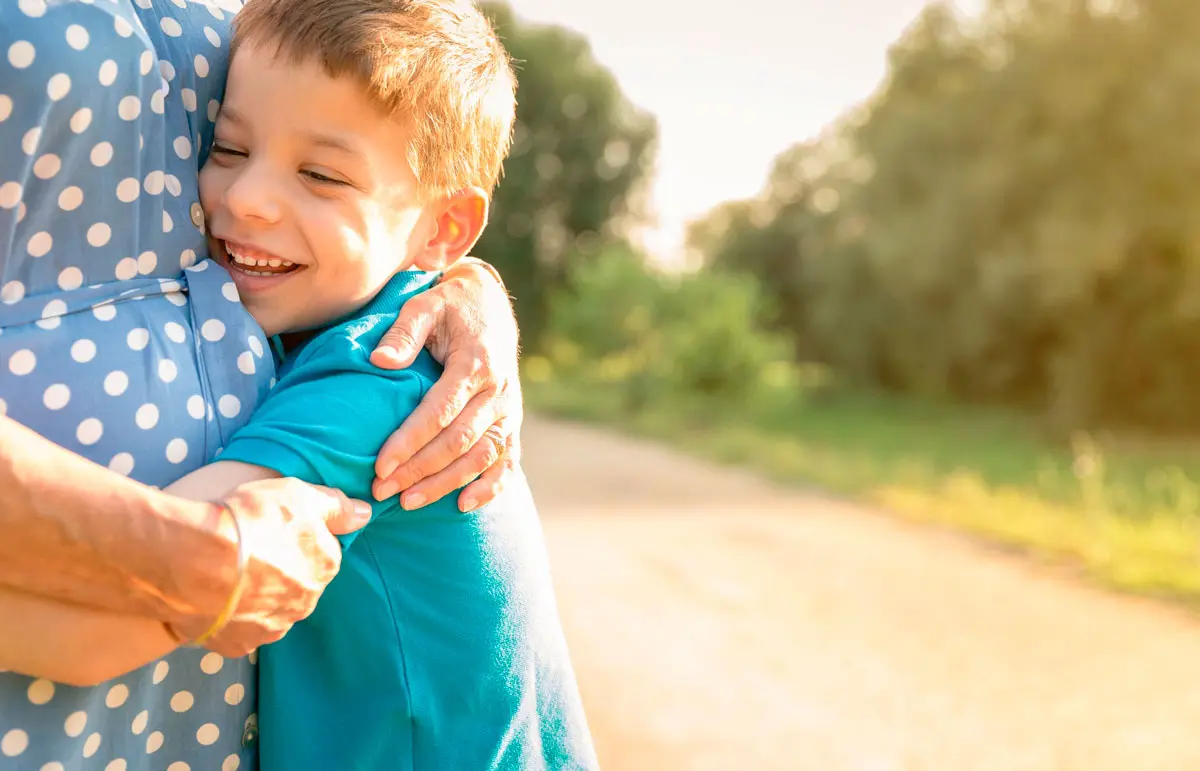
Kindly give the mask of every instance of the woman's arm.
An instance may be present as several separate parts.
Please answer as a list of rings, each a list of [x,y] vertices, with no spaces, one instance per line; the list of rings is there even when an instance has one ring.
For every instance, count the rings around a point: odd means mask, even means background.
[[[401,504],[407,510],[422,507],[466,485],[458,500],[460,510],[469,511],[492,500],[501,490],[519,458],[522,403],[518,367],[518,329],[507,291],[494,267],[476,258],[464,258],[447,270],[437,286],[406,303],[396,323],[378,345],[371,359],[375,365],[392,370],[409,366],[425,344],[446,370],[412,415],[388,440],[378,456],[374,494],[380,501],[402,491]]]
[[[71,685],[88,686],[104,682],[138,668],[168,653],[179,644],[159,620],[110,612],[59,601],[0,587],[0,646],[0,668]],[[201,468],[168,487],[166,492],[190,499],[221,500],[242,485],[261,480],[280,478],[274,471],[241,463],[219,462]]]

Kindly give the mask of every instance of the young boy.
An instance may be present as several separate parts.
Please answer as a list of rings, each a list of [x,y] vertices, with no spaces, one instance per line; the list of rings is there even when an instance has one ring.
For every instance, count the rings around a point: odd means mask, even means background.
[[[374,458],[391,429],[413,410],[438,375],[438,366],[427,353],[403,372],[376,369],[367,358],[406,300],[432,286],[437,272],[467,253],[486,224],[490,192],[499,178],[513,123],[515,83],[507,56],[485,18],[466,0],[252,0],[237,18],[226,97],[200,183],[213,257],[228,269],[241,300],[280,349],[279,381],[245,427],[231,437],[218,460],[167,488],[188,498],[215,499],[249,481],[290,475],[370,500]],[[259,654],[259,760],[263,771],[357,770],[595,769],[597,763],[557,614],[540,527],[527,485],[515,481],[488,507],[462,515],[451,496],[417,511],[404,511],[396,496],[375,505],[369,525],[343,540],[343,564],[312,615]],[[130,656],[153,660],[174,644],[152,625],[125,628]]]

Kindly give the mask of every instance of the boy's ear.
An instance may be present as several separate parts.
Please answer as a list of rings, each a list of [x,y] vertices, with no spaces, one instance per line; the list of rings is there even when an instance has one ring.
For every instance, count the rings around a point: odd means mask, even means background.
[[[478,240],[487,222],[489,203],[488,195],[480,187],[469,187],[455,193],[443,202],[435,221],[436,229],[432,237],[421,249],[414,262],[419,269],[429,271],[442,270],[466,255]]]

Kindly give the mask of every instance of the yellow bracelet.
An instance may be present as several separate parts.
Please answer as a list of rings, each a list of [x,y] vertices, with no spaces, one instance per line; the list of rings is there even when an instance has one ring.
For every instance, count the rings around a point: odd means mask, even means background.
[[[224,607],[207,630],[197,638],[189,643],[185,642],[170,623],[164,624],[168,632],[187,647],[202,647],[209,641],[218,635],[232,619],[236,612],[245,589],[245,576],[249,558],[249,552],[245,545],[239,518],[234,510],[226,504],[218,502],[223,512],[227,513],[233,522],[237,541],[237,571],[234,587]]]

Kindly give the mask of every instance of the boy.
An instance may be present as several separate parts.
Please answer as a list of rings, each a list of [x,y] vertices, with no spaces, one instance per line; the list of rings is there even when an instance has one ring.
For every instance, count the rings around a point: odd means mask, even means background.
[[[469,252],[486,223],[490,192],[499,178],[514,118],[515,83],[506,54],[486,20],[467,0],[252,0],[237,18],[226,96],[200,183],[212,255],[228,269],[241,300],[280,349],[279,382],[245,427],[232,437],[217,461],[167,488],[184,497],[215,499],[247,481],[288,476],[339,489],[363,501],[370,497],[374,458],[391,428],[414,409],[437,375],[437,365],[426,352],[406,371],[380,370],[367,359],[405,301],[433,284],[437,272]],[[343,540],[343,565],[311,617],[259,654],[259,760],[264,771],[325,770],[596,768],[596,760],[556,611],[539,524],[528,486],[513,482],[499,499],[478,512],[459,513],[451,496],[415,512],[402,510],[396,496],[374,505],[371,523]],[[165,653],[164,630],[124,626],[133,667]]]

